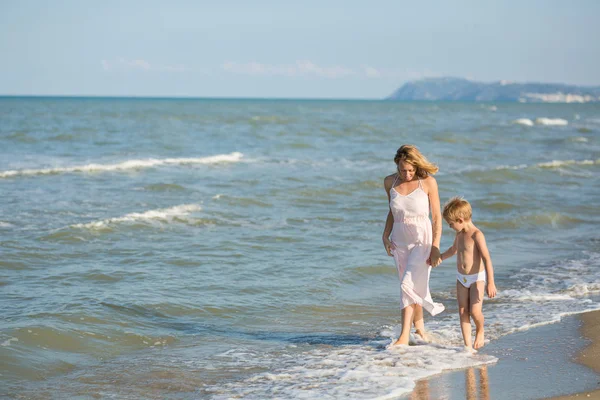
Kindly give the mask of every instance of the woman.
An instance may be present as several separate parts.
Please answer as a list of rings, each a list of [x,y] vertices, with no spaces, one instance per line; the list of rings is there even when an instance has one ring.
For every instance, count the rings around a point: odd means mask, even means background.
[[[438,167],[429,162],[414,145],[403,145],[398,150],[394,159],[397,166],[397,172],[384,178],[384,184],[390,206],[383,234],[383,241],[387,254],[394,257],[401,284],[402,334],[393,345],[408,344],[411,326],[414,322],[416,333],[427,341],[423,319],[423,307],[433,316],[445,310],[441,303],[434,303],[429,292],[429,279],[431,267],[435,267],[441,263],[439,247],[442,228],[442,223],[437,182],[432,175],[438,171]],[[431,222],[428,215],[431,210]]]

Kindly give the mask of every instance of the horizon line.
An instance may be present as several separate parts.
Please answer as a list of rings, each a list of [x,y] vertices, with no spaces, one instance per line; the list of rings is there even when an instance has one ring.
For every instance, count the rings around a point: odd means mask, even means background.
[[[383,101],[387,98],[368,98],[350,97],[346,98],[340,97],[263,97],[241,96],[237,97],[233,96],[192,96],[160,95],[90,95],[80,94],[76,95],[66,94],[0,94],[0,98],[48,98],[81,99],[85,98],[102,99],[156,99],[201,100],[284,100],[335,101]]]

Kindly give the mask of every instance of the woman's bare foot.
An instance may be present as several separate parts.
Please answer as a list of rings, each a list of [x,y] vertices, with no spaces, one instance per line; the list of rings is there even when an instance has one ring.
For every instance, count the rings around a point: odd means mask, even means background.
[[[432,341],[430,335],[426,332],[423,330],[417,329],[415,333],[421,337],[425,342],[429,343]]]
[[[478,349],[484,346],[484,334],[483,329],[480,331],[476,332],[476,335],[473,347],[475,348],[473,349]]]
[[[465,351],[472,354],[477,353],[477,352],[478,351],[473,348],[469,346],[464,345],[466,346],[463,347],[464,351]]]

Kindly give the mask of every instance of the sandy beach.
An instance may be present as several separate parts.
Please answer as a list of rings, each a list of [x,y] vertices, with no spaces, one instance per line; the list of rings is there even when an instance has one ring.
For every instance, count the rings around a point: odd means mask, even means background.
[[[498,358],[498,362],[492,365],[449,372],[419,381],[411,394],[404,398],[414,400],[437,399],[549,399],[557,400],[570,399],[600,399],[600,310],[563,318],[560,323],[541,326],[530,330],[509,335],[485,347],[480,353],[491,354]]]
[[[600,374],[600,311],[596,311],[583,314],[579,316],[583,324],[580,330],[582,335],[592,342],[577,355],[576,361],[581,364],[586,366]],[[600,389],[596,389],[592,391],[581,392],[553,398],[553,400],[582,399],[580,398],[595,399],[600,399]],[[598,381],[598,386],[600,386],[600,377]]]

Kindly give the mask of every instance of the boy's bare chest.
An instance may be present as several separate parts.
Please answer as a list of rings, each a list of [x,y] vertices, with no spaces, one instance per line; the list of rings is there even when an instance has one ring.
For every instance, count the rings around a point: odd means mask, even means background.
[[[457,251],[463,253],[468,252],[472,253],[474,251],[475,243],[473,239],[469,236],[464,234],[462,234],[458,236],[457,245]]]

